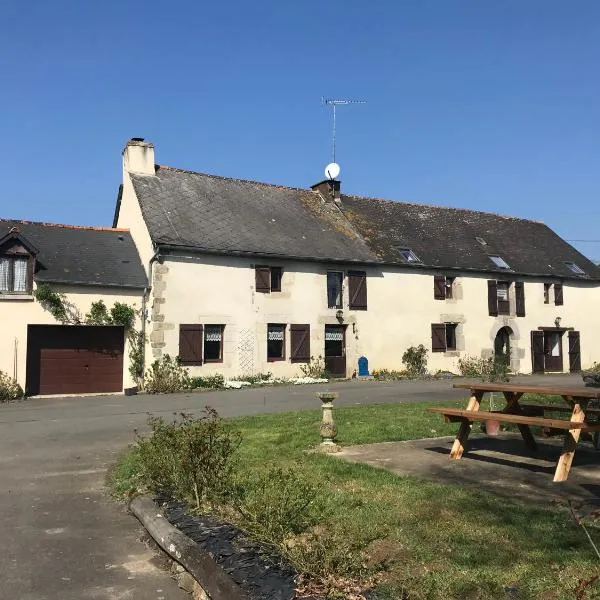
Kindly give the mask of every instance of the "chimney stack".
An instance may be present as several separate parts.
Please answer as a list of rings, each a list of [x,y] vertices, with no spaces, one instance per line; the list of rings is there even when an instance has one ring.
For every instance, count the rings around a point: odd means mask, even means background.
[[[339,180],[331,179],[326,179],[311,186],[312,190],[317,192],[328,202],[333,201],[337,204],[341,204],[341,183]]]
[[[154,148],[153,144],[144,140],[144,138],[131,138],[127,143],[123,151],[123,166],[124,170],[135,173],[146,175],[155,175],[155,169]]]

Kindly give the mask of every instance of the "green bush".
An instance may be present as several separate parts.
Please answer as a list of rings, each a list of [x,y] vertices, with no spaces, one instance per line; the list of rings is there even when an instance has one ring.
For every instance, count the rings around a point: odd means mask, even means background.
[[[497,359],[493,356],[488,358],[467,357],[459,359],[458,364],[459,371],[462,376],[472,378],[478,378],[485,382],[509,381],[509,377],[510,367],[508,361]]]
[[[317,490],[307,477],[290,468],[273,468],[269,470],[247,475],[242,479],[238,479],[233,496],[233,507],[241,514],[243,527],[260,539],[272,544],[281,544],[288,536],[303,533],[318,523],[323,517],[322,511],[316,502]]]
[[[422,344],[416,347],[413,346],[408,348],[404,353],[402,357],[402,362],[406,367],[407,372],[412,376],[424,376],[427,372],[427,357],[428,351]]]
[[[219,374],[212,374],[212,375],[193,377],[190,379],[192,389],[202,388],[217,389],[222,389],[224,386],[225,380],[223,375]]]
[[[237,376],[231,378],[232,381],[245,381],[250,383],[254,385],[272,379],[273,375],[270,371],[265,373],[249,374]]]
[[[182,413],[179,418],[168,424],[161,418],[151,416],[148,421],[152,431],[148,436],[138,436],[136,450],[139,460],[139,479],[144,486],[155,492],[163,492],[177,498],[192,502],[198,510],[219,501],[230,489],[235,456],[241,440],[241,435],[224,424],[214,409],[206,407],[203,415],[198,418]]]
[[[377,380],[382,381],[393,381],[405,379],[409,378],[408,372],[404,370],[402,371],[398,370],[382,369],[374,369],[372,372],[373,377]]]
[[[178,357],[173,358],[168,355],[164,355],[160,360],[155,360],[147,371],[144,379],[145,387],[145,391],[149,393],[171,393],[180,391],[190,389],[191,385],[191,380],[187,369],[180,365]]]
[[[8,402],[8,401],[21,399],[25,396],[23,390],[16,380],[0,370],[0,403]]]
[[[331,374],[326,370],[325,365],[324,358],[320,355],[316,357],[311,356],[309,362],[304,364],[300,365],[300,370],[303,377],[308,377],[318,379],[324,378],[329,379]]]

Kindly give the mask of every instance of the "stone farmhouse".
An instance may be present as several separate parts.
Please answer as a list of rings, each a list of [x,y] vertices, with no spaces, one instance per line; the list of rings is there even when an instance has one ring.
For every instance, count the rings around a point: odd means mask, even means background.
[[[147,301],[148,362],[166,354],[179,356],[195,375],[219,372],[226,376],[269,371],[278,376],[293,376],[313,356],[323,356],[328,370],[335,376],[350,377],[357,371],[358,357],[367,357],[370,369],[402,369],[401,356],[408,347],[423,344],[429,349],[429,370],[456,370],[459,357],[502,355],[519,373],[579,371],[600,358],[600,269],[541,222],[469,210],[374,199],[342,193],[340,181],[321,181],[306,190],[199,173],[155,164],[154,145],[136,137],[127,143],[123,153],[123,182],[120,187],[113,227],[129,229],[151,285]]]

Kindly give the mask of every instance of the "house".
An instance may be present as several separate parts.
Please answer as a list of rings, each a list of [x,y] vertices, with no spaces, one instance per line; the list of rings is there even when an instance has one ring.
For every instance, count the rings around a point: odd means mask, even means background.
[[[408,347],[423,344],[429,349],[429,370],[456,370],[459,357],[503,355],[516,372],[575,372],[600,358],[600,269],[541,222],[474,211],[376,199],[343,194],[340,181],[324,181],[305,189],[214,176],[155,164],[153,145],[138,137],[128,142],[123,153],[123,174],[113,226],[129,228],[151,283],[148,305],[149,360],[175,354],[196,374],[219,372],[227,376],[268,371],[280,376],[293,376],[311,356],[324,356],[327,369],[335,376],[352,376],[360,356],[367,357],[370,368],[402,368],[401,356]]]
[[[72,323],[83,322],[93,303],[102,300],[109,309],[116,301],[141,310],[147,279],[131,235],[124,229],[85,227],[0,219],[0,319],[2,334],[0,338],[0,370],[15,378],[29,395],[107,392],[119,392],[134,385],[126,362],[129,350],[124,328],[117,326],[96,327],[61,323],[35,297],[35,291],[42,284],[48,284],[53,292],[64,295],[64,305]]]

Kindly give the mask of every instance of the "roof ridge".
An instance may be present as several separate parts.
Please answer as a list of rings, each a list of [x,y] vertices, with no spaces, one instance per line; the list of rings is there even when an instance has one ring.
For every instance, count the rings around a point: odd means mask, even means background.
[[[0,223],[10,223],[28,225],[38,225],[46,227],[57,227],[71,229],[78,229],[89,230],[104,231],[127,232],[131,231],[127,228],[117,228],[97,226],[77,225],[55,223],[36,221],[31,221],[19,219],[8,219],[0,218]]]
[[[412,201],[392,200],[383,198],[366,196],[354,194],[341,193],[342,203],[344,197],[354,198],[364,200],[381,202],[395,204],[404,204],[419,207],[461,211],[463,212],[479,214],[486,214],[506,219],[530,222],[546,225],[544,221],[532,219],[488,211],[461,207],[456,207],[444,205],[416,202]]]
[[[243,183],[258,184],[267,187],[314,193],[315,193],[312,189],[308,188],[289,186],[264,182],[256,180],[251,180],[208,173],[173,167],[166,165],[155,165],[160,169],[164,169],[184,173],[203,176],[221,180],[234,181]]]

